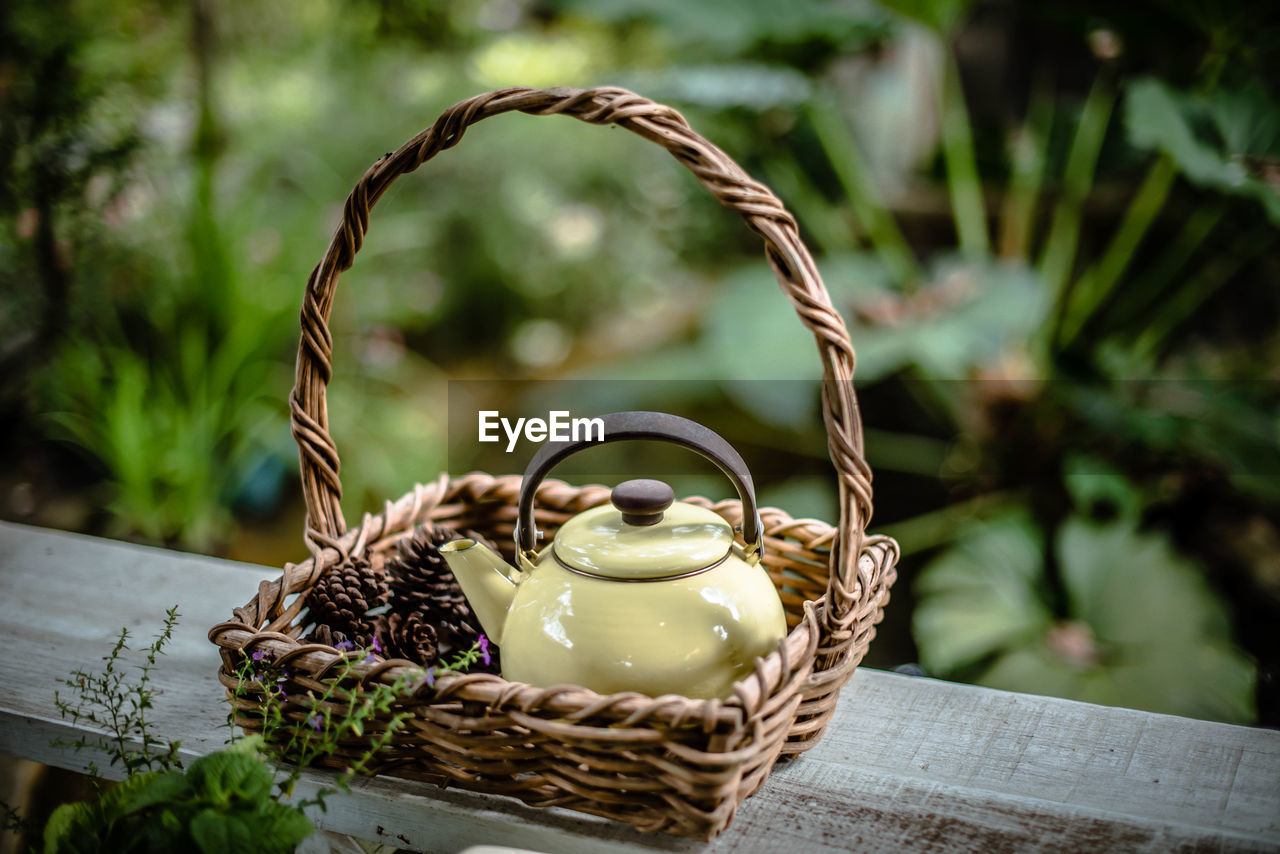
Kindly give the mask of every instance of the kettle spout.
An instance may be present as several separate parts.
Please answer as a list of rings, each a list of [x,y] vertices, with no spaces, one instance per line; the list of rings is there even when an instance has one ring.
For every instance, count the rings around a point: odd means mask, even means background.
[[[439,547],[439,552],[452,571],[486,635],[500,645],[507,614],[516,590],[516,585],[509,574],[516,571],[489,548],[473,539],[465,538],[445,543]]]

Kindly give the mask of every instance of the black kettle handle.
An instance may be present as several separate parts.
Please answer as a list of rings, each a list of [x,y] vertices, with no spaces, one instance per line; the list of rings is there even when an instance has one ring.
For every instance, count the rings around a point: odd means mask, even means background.
[[[531,459],[524,473],[519,499],[515,536],[517,548],[523,553],[532,552],[536,547],[538,537],[533,510],[533,498],[538,487],[553,468],[566,458],[583,449],[597,445],[626,440],[647,440],[671,443],[694,451],[715,464],[733,482],[743,506],[743,539],[749,550],[759,553],[762,546],[762,528],[752,478],[741,455],[718,434],[697,422],[667,413],[643,411],[627,411],[602,415],[603,439],[545,443]]]

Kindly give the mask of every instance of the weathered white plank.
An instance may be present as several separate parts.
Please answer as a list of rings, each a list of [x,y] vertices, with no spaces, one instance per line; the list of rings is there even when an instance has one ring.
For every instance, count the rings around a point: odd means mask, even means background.
[[[1213,850],[1280,850],[1280,733],[1143,713],[860,670],[846,690],[823,743],[798,760],[777,768],[762,791],[744,804],[730,829],[710,844],[637,833],[622,825],[558,810],[535,810],[512,801],[384,778],[357,781],[350,796],[334,798],[317,822],[328,829],[425,851],[453,852],[483,842],[559,852],[718,851],[917,851],[1113,849],[1160,852],[1188,846]],[[76,667],[95,667],[122,624],[143,640],[159,627],[165,607],[178,603],[185,617],[155,682],[162,689],[153,718],[161,735],[179,739],[192,757],[221,747],[226,736],[215,648],[207,642],[206,629],[244,602],[271,569],[11,525],[0,527],[0,711],[0,751],[66,767],[81,767],[87,757],[49,746],[50,739],[75,734],[52,707],[56,679]],[[302,792],[324,783],[324,775],[307,774]]]

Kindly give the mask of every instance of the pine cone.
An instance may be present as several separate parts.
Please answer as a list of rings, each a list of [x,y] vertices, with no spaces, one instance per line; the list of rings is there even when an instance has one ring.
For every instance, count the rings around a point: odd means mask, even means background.
[[[482,630],[453,574],[439,552],[439,546],[462,536],[450,528],[423,525],[418,528],[411,537],[401,541],[397,556],[387,563],[393,614],[398,614],[405,623],[414,616],[435,629],[436,657],[444,657],[470,648],[481,634]],[[467,536],[486,542],[480,535],[467,531]]]
[[[432,598],[434,593],[442,593],[446,591],[434,587],[443,579],[456,586],[451,570],[439,553],[439,546],[464,536],[451,528],[428,525],[419,526],[411,536],[400,541],[396,555],[389,560],[386,565],[393,602],[397,604],[403,603],[405,612]],[[468,535],[482,542],[486,542],[472,531]]]
[[[390,597],[385,573],[375,572],[364,557],[355,557],[331,568],[316,582],[308,594],[307,601],[317,625],[315,636],[320,636],[319,627],[323,625],[334,640],[340,637],[362,647],[369,645],[375,629],[374,620],[366,615],[369,610],[386,604]]]
[[[437,630],[421,611],[415,611],[405,615],[392,610],[379,625],[379,633],[388,657],[405,659],[427,666],[436,660],[438,653]]]

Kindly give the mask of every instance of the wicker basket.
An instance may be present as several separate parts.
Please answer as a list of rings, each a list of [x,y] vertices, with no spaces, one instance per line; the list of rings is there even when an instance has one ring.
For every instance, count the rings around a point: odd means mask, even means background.
[[[840,527],[762,507],[766,565],[782,596],[790,628],[787,638],[725,699],[707,700],[628,693],[604,696],[576,686],[533,687],[486,674],[446,675],[429,685],[422,679],[398,707],[414,716],[379,758],[374,771],[519,798],[530,805],[563,807],[613,818],[643,829],[709,839],[727,826],[740,802],[760,787],[777,759],[816,745],[835,706],[838,689],[849,679],[871,640],[895,576],[896,543],[862,533],[871,512],[870,472],[863,458],[862,432],[852,381],[855,357],[850,339],[788,212],[768,189],[745,174],[727,155],[693,131],[677,111],[616,87],[587,90],[513,88],[480,95],[449,108],[432,126],[372,166],[347,198],[343,220],[306,286],[295,387],[290,399],[307,515],[305,539],[313,557],[260,584],[257,595],[209,634],[221,651],[220,680],[230,693],[244,655],[264,649],[289,670],[289,697],[325,689],[341,656],[333,647],[301,643],[304,595],[329,568],[356,553],[377,562],[418,524],[429,522],[475,530],[510,549],[521,478],[473,473],[420,486],[349,530],[340,511],[339,457],[328,428],[325,392],[331,373],[331,338],[327,325],[338,276],[351,266],[368,227],[370,210],[392,182],[459,141],[468,125],[511,110],[536,115],[563,114],[593,124],[616,124],[664,147],[759,235],[784,293],[816,339],[824,370],[823,413],[839,487]],[[536,523],[549,537],[571,515],[609,500],[608,488],[546,481],[535,494]],[[358,672],[362,680],[393,681],[408,662],[377,661]],[[694,499],[736,524],[742,522],[740,502]],[[237,698],[237,722],[250,730],[258,726],[253,699]]]

